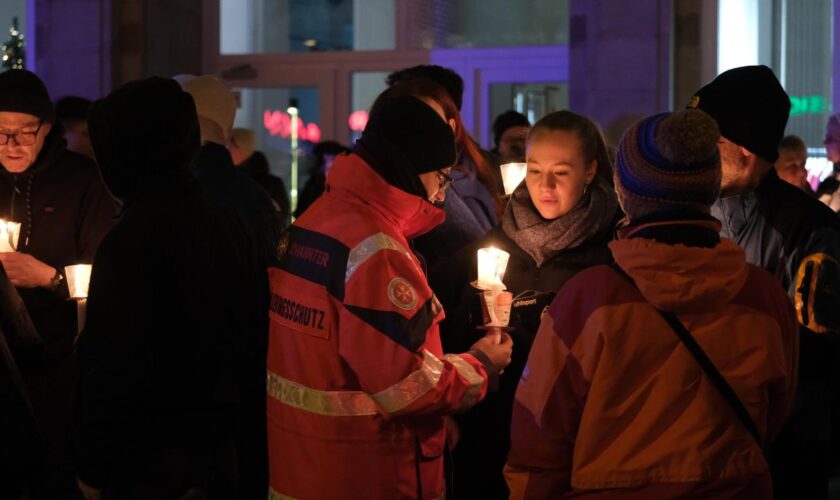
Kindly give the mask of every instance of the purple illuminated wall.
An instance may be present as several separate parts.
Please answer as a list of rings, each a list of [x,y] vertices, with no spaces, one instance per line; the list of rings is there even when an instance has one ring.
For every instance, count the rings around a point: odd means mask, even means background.
[[[35,70],[45,82],[53,99],[66,95],[77,95],[90,98],[98,98],[110,89],[110,0],[27,0],[28,54],[30,68]]]

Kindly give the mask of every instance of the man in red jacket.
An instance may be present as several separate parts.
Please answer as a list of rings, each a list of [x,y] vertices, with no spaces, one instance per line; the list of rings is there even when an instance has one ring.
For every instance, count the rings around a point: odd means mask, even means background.
[[[444,415],[468,408],[482,399],[510,360],[511,342],[507,335],[499,346],[487,338],[478,341],[468,353],[443,355],[437,326],[445,315],[427,283],[420,260],[411,252],[408,241],[440,224],[444,214],[429,201],[443,198],[448,168],[456,162],[454,134],[434,108],[411,96],[382,100],[371,112],[368,124],[353,154],[337,158],[328,178],[326,192],[293,225],[278,247],[278,263],[269,270],[271,283],[270,330],[268,365],[268,420],[271,498],[436,498],[444,496],[443,453],[445,444]]]

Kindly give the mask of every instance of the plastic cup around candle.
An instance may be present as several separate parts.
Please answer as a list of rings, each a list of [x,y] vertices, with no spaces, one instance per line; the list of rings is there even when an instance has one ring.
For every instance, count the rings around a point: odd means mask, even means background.
[[[527,172],[527,163],[507,163],[500,166],[505,194],[510,196],[516,188],[522,181],[525,177]]]
[[[77,264],[79,265],[66,266],[65,271],[70,298],[75,299],[86,299],[88,295],[88,290],[92,266],[88,264]]]

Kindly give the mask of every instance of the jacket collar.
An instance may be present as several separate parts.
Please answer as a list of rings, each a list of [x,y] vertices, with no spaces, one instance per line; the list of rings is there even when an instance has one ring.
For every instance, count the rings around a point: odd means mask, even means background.
[[[399,189],[389,184],[380,176],[360,157],[354,153],[337,157],[326,180],[326,190],[328,194],[355,204],[367,205],[397,227],[406,239],[411,239],[428,232],[444,220],[444,212],[428,201]]]

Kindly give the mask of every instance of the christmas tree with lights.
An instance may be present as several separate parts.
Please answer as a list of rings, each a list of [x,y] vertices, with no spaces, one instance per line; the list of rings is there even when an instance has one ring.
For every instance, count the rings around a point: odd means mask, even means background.
[[[12,26],[9,31],[10,31],[11,38],[0,47],[2,51],[2,62],[1,66],[6,69],[24,69],[25,58],[23,34],[18,29],[18,18],[14,17]]]

